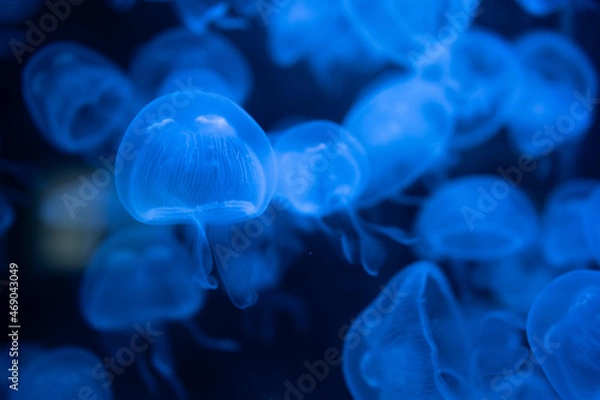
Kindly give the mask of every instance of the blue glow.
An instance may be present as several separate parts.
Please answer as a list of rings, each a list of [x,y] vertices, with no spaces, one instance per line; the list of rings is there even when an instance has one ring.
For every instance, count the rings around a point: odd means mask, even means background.
[[[551,384],[563,400],[596,399],[600,397],[600,366],[597,361],[600,357],[600,271],[574,271],[563,275],[554,280],[537,298],[529,314],[527,322],[527,336],[532,349]]]
[[[13,225],[15,218],[14,212],[10,204],[8,203],[6,198],[2,195],[0,195],[0,237],[2,237],[8,230]]]
[[[0,25],[7,24],[22,24],[30,16],[38,10],[43,2],[43,0],[5,0],[1,2],[2,12],[0,15]]]
[[[22,76],[22,91],[26,106],[40,134],[52,145],[62,151],[70,153],[81,153],[98,148],[104,143],[122,134],[128,123],[137,110],[137,103],[131,83],[119,68],[101,54],[74,42],[53,42],[36,51],[25,66]]]
[[[225,29],[240,29],[245,27],[247,23],[243,17],[250,16],[254,14],[253,10],[246,0],[174,0],[177,11],[186,28],[195,33],[206,33],[212,24],[216,25]],[[232,8],[242,15],[238,17],[231,15]],[[251,2],[255,10],[258,6],[258,3]]]
[[[385,89],[379,86],[358,99],[345,117],[344,126],[365,147],[371,168],[371,179],[359,202],[360,206],[369,206],[396,195],[420,177],[439,160],[446,156],[448,145],[454,130],[454,121],[449,104],[442,88],[416,77],[401,77],[387,83]]]
[[[94,373],[95,367],[102,364],[100,358],[85,349],[77,347],[63,347],[44,352],[28,361],[21,372],[21,381],[29,383],[19,385],[19,391],[10,391],[9,400],[37,400],[41,399],[56,400],[88,398],[93,398],[97,400],[112,400],[113,396],[110,388],[105,388],[102,380],[96,379]]]
[[[453,398],[451,381],[464,379],[464,356],[467,352],[467,336],[464,323],[455,298],[444,275],[435,264],[423,261],[412,264],[395,275],[385,287],[382,292],[355,320],[345,336],[343,355],[343,365],[346,382],[355,400],[406,398],[414,399]]]
[[[455,132],[452,138],[452,147],[459,149],[466,149],[474,147],[488,140],[498,133],[514,112],[516,98],[521,89],[522,81],[521,65],[510,45],[499,35],[488,30],[472,29],[461,36],[448,50],[447,54],[423,71],[423,75],[431,74],[438,68],[436,81],[445,87],[449,100],[452,103],[456,120]]]
[[[123,12],[131,10],[137,3],[137,0],[105,0],[106,4],[113,9],[118,12]]]
[[[142,46],[135,56],[130,67],[131,74],[135,84],[149,102],[168,89],[179,92],[186,91],[207,91],[216,90],[215,93],[227,97],[236,103],[241,104],[248,98],[253,84],[252,73],[244,55],[228,40],[215,32],[206,32],[202,34],[194,34],[183,29],[175,28],[161,33]]]
[[[428,198],[418,213],[415,232],[419,238],[419,252],[429,258],[440,259],[487,261],[508,257],[517,253],[530,245],[535,239],[539,231],[538,217],[535,208],[528,198],[518,187],[514,187],[499,176],[485,175],[474,175],[460,178],[449,182],[441,187]]]
[[[582,214],[583,212],[583,229],[586,242],[593,255],[596,264],[600,265],[600,186],[591,193],[587,202],[583,207]]]
[[[596,4],[595,4],[594,0],[516,0],[519,5],[527,12],[535,16],[542,17],[569,8],[583,8],[594,9]]]
[[[587,243],[584,231],[585,207],[593,191],[600,186],[600,181],[592,180],[577,179],[558,186],[547,198],[544,211],[542,237],[544,254],[549,264],[558,267],[585,268],[593,258],[592,249]]]
[[[592,125],[594,118],[590,101],[598,95],[598,80],[593,63],[578,45],[560,34],[548,31],[534,31],[519,38],[515,44],[515,50],[523,65],[527,86],[523,88],[517,102],[517,111],[509,121],[509,137],[518,151],[536,157],[545,156],[567,143],[580,141],[587,133]]]
[[[400,0],[392,2],[374,2],[367,0],[342,0],[352,22],[373,45],[379,48],[400,64],[407,64],[417,68],[436,59],[452,42],[468,29],[473,18],[478,14],[479,0],[450,0],[441,2],[436,0],[430,0],[417,2],[409,0]]]

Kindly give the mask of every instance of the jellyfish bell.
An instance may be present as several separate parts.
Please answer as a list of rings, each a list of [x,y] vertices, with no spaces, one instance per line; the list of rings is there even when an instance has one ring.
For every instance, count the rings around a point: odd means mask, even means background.
[[[551,384],[562,399],[571,400],[584,398],[593,399],[600,397],[600,367],[597,362],[600,357],[600,271],[580,270],[566,273],[555,279],[538,297],[532,307],[527,320],[527,336],[533,352],[538,360],[545,360],[540,364]]]
[[[581,9],[586,9],[597,10],[597,4],[592,0],[516,0],[523,10],[532,15],[539,17],[543,17],[562,10],[570,8]]]
[[[467,337],[463,318],[447,281],[439,267],[430,262],[420,261],[412,264],[395,275],[382,292],[355,320],[345,336],[343,355],[343,370],[347,385],[354,399],[399,398],[453,398],[454,381],[463,381],[466,373],[458,361],[467,354]]]
[[[65,41],[51,43],[36,51],[28,61],[22,73],[22,91],[26,106],[38,130],[47,141],[59,150],[70,153],[85,153],[100,147],[106,142],[121,135],[131,117],[137,110],[137,100],[132,84],[120,69],[102,55],[80,44]]]
[[[117,193],[126,210],[138,221],[148,224],[164,224],[191,223],[198,227],[198,247],[202,270],[198,279],[209,287],[215,287],[216,282],[208,277],[212,264],[204,226],[212,224],[231,224],[260,216],[266,209],[274,193],[277,171],[273,150],[265,133],[249,115],[233,102],[221,96],[200,92],[185,92],[188,100],[183,107],[176,108],[178,93],[170,94],[157,99],[146,106],[133,121],[127,131],[119,148],[118,157],[125,161],[121,173],[116,176]],[[167,116],[164,110],[170,110]]]
[[[216,90],[216,94],[226,96],[235,103],[242,104],[248,97],[252,87],[252,75],[250,67],[244,55],[229,41],[224,37],[215,32],[206,32],[202,34],[195,34],[183,29],[171,29],[161,33],[143,45],[134,57],[130,67],[130,72],[134,83],[147,101],[155,99],[159,94],[169,90],[179,92]]]

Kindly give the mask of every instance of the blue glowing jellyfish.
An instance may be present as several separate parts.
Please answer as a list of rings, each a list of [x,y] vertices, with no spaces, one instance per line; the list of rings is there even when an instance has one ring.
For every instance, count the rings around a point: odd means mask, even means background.
[[[574,175],[578,145],[590,129],[594,119],[594,100],[598,93],[598,82],[594,65],[587,55],[576,44],[560,34],[548,31],[535,31],[521,37],[515,44],[515,50],[523,65],[525,85],[517,101],[518,112],[513,115],[508,124],[510,140],[519,152],[535,157],[547,156],[557,149],[561,149],[560,175],[565,176]]]
[[[254,11],[259,7],[259,3],[252,2],[252,4],[247,0],[174,0],[177,11],[181,20],[187,29],[195,33],[205,33],[211,25],[216,25],[221,28],[226,29],[238,29],[245,28],[247,24],[246,17],[250,17],[254,15]],[[239,15],[232,15],[232,11],[236,11]]]
[[[407,0],[400,0],[392,2],[378,2],[374,3],[367,0],[343,0],[344,6],[351,21],[372,44],[386,53],[399,64],[407,64],[417,69],[433,61],[464,32],[468,29],[473,18],[478,14],[479,0],[450,0],[442,2],[431,0],[418,2]]]
[[[519,5],[528,13],[540,17],[545,16],[569,8],[592,9],[596,9],[596,6],[593,0],[516,0]]]
[[[454,118],[449,104],[441,87],[417,77],[403,77],[390,82],[385,88],[367,92],[366,96],[358,99],[345,117],[344,126],[364,146],[371,168],[371,177],[358,202],[361,207],[372,206],[383,200],[397,196],[404,189],[421,177],[441,159],[445,158],[454,129]]]
[[[462,398],[454,391],[467,376],[465,357],[468,353],[466,326],[448,282],[439,268],[433,263],[423,261],[412,264],[396,274],[377,297],[354,321],[344,335],[343,366],[346,382],[354,399],[359,400],[384,399],[433,399]]]
[[[97,250],[85,272],[80,290],[80,308],[88,324],[96,330],[105,333],[108,350],[112,352],[119,347],[118,340],[131,337],[132,332],[139,332],[144,329],[150,333],[139,339],[133,351],[139,355],[138,369],[152,392],[156,391],[156,384],[146,366],[141,353],[150,350],[152,364],[161,376],[169,382],[178,399],[185,399],[185,392],[174,368],[167,332],[169,322],[182,322],[201,346],[229,351],[236,350],[239,345],[229,340],[209,339],[191,319],[204,307],[206,293],[192,279],[194,261],[184,247],[176,241],[171,231],[163,227],[150,227],[142,225],[118,231],[105,240]],[[117,363],[120,356],[117,351]]]
[[[600,399],[600,362],[600,290],[600,271],[579,270],[567,273],[554,280],[538,297],[532,307],[527,320],[527,336],[533,352],[553,387],[563,400]]]
[[[596,263],[600,266],[600,186],[591,193],[582,211],[583,213],[583,228],[585,240],[593,256]]]
[[[499,176],[485,175],[473,175],[451,181],[438,189],[423,205],[417,217],[416,226],[416,233],[419,238],[419,252],[429,258],[472,261],[490,261],[508,257],[517,253],[531,245],[536,238],[539,231],[538,216],[532,203],[521,190]]]
[[[490,31],[473,28],[460,37],[448,50],[446,55],[422,71],[422,75],[443,85],[452,104],[456,121],[455,130],[451,143],[452,147],[460,150],[474,147],[488,140],[497,133],[512,115],[521,86],[522,76],[520,63],[512,49],[511,45],[500,36]]]
[[[148,224],[164,224],[190,223],[198,228],[197,249],[201,265],[197,277],[204,287],[216,287],[216,280],[209,276],[212,266],[212,258],[205,232],[205,225],[231,224],[251,219],[260,215],[265,211],[274,193],[277,174],[274,152],[265,133],[247,113],[234,103],[222,96],[200,92],[185,92],[186,102],[179,107],[174,106],[180,100],[177,93],[160,97],[145,107],[133,121],[127,131],[119,148],[118,157],[124,161],[124,167],[116,177],[117,194],[126,209],[135,219]]]
[[[0,25],[11,24],[19,24],[24,23],[27,18],[38,10],[44,0],[29,0],[9,1],[2,1],[2,12],[0,15]],[[47,17],[43,20],[48,20],[47,24],[53,23]],[[67,2],[67,8],[68,6],[70,12],[70,6]],[[58,10],[61,12],[64,14],[64,10]]]
[[[186,97],[181,93],[195,90],[211,92],[222,95],[239,104],[243,103],[249,96],[253,81],[250,67],[244,55],[228,40],[215,32],[209,32],[197,35],[183,29],[172,29],[161,33],[142,47],[134,58],[130,68],[134,82],[149,102],[162,94],[179,92],[179,97],[173,97],[175,107],[186,103]]]
[[[584,228],[585,207],[593,191],[600,186],[600,181],[588,179],[575,179],[567,182],[555,188],[546,201],[543,217],[543,224],[542,237],[544,254],[547,261],[551,266],[559,267],[585,268],[593,259],[592,247],[587,244]]]
[[[36,51],[26,65],[22,75],[23,95],[28,110],[38,130],[48,142],[58,149],[70,153],[82,153],[95,149],[112,138],[121,136],[132,117],[138,109],[133,87],[128,79],[117,66],[100,54],[79,44],[72,42],[54,42]]]
[[[284,67],[289,67],[303,60],[307,61],[311,69],[321,84],[329,88],[339,79],[342,72],[366,74],[373,73],[384,65],[385,59],[382,54],[369,45],[350,22],[341,5],[341,0],[336,0],[325,2],[317,0],[295,0],[272,5],[270,10],[262,14],[267,28],[269,49],[272,58],[277,65]]]
[[[102,363],[98,357],[89,351],[79,347],[69,346],[42,352],[26,362],[20,374],[21,382],[18,386],[18,391],[10,391],[9,400],[31,400],[46,399],[50,400],[81,399],[112,400],[113,396],[110,385],[105,385],[104,380],[97,379],[96,374]]]

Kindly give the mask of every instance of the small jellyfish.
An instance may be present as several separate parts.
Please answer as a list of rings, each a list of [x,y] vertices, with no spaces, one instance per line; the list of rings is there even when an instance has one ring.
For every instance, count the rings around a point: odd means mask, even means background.
[[[412,264],[396,274],[377,297],[354,321],[344,337],[343,360],[343,369],[346,382],[354,399],[359,400],[384,399],[437,399],[462,398],[456,392],[468,377],[466,358],[468,354],[468,340],[465,323],[460,310],[446,278],[436,264],[421,260]]]
[[[150,101],[163,94],[179,92],[182,99],[174,98],[174,107],[186,101],[181,93],[195,90],[211,92],[224,96],[241,105],[249,96],[253,81],[250,67],[244,55],[226,38],[214,32],[208,32],[198,35],[179,28],[162,32],[143,46],[134,57],[130,69],[132,78],[146,100]]]
[[[549,265],[559,268],[585,268],[593,259],[592,247],[588,245],[585,235],[584,222],[586,217],[585,207],[593,191],[600,187],[600,181],[588,179],[577,179],[566,182],[554,189],[547,199],[545,204],[542,222],[543,222],[542,238],[544,255]]]
[[[19,24],[24,23],[26,19],[38,10],[43,2],[43,0],[20,0],[16,1],[12,0],[2,1],[2,12],[0,15],[0,25],[11,24]]]
[[[158,372],[171,386],[178,399],[185,399],[186,395],[182,384],[176,374],[168,338],[168,324],[178,322],[182,323],[201,346],[228,351],[237,350],[238,345],[230,340],[211,339],[204,334],[192,319],[204,306],[206,294],[191,278],[194,262],[191,256],[181,244],[176,241],[171,231],[163,227],[150,227],[142,225],[121,230],[111,235],[100,245],[84,273],[81,285],[79,302],[82,314],[90,326],[102,333],[109,351],[113,352],[120,348],[117,342],[143,327],[153,333],[143,346],[149,349],[152,364]],[[145,363],[144,357],[135,360],[142,376],[152,393],[156,391],[156,385]]]
[[[536,158],[549,155],[559,148],[560,174],[564,177],[574,176],[578,146],[592,126],[594,118],[593,99],[598,95],[598,82],[594,65],[587,55],[576,44],[560,34],[548,31],[534,31],[519,38],[514,46],[517,55],[523,65],[524,81],[528,83],[523,87],[517,100],[517,110],[509,121],[508,126],[509,138],[518,151]]]
[[[233,102],[219,95],[197,92],[184,92],[185,102],[179,103],[178,93],[160,97],[146,106],[133,121],[127,131],[119,148],[118,157],[124,161],[123,169],[116,177],[117,193],[126,210],[138,221],[148,224],[164,225],[186,223],[196,225],[198,233],[197,249],[200,262],[197,278],[204,287],[217,287],[215,278],[209,276],[212,269],[212,258],[205,229],[209,225],[227,225],[251,219],[264,213],[274,193],[277,174],[274,152],[265,133],[247,113]]]
[[[479,0],[450,0],[442,2],[434,0],[421,1],[401,0],[390,2],[378,2],[374,3],[368,0],[343,0],[343,5],[351,21],[370,42],[398,63],[411,66],[418,69],[425,64],[433,61],[457,38],[469,28],[474,17],[478,15]]]
[[[600,271],[579,270],[567,273],[555,279],[538,297],[532,307],[527,320],[527,336],[533,352],[553,387],[563,400],[590,399],[600,399]]]
[[[282,67],[290,67],[301,61],[306,60],[319,82],[327,88],[332,87],[335,82],[340,80],[340,74],[353,72],[358,74],[367,75],[376,71],[384,65],[385,59],[382,54],[371,47],[357,31],[343,11],[340,0],[336,0],[325,2],[317,0],[296,0],[283,3],[264,15],[268,36],[269,53],[276,64]]]
[[[22,76],[23,96],[28,110],[38,130],[47,141],[59,150],[70,153],[86,153],[99,147],[109,140],[122,135],[132,117],[138,109],[138,105],[132,84],[120,69],[102,55],[82,45],[72,42],[54,42],[36,51],[25,66]]]
[[[542,17],[568,8],[589,9],[596,9],[596,6],[593,0],[516,0],[517,2],[526,12],[535,16]]]
[[[447,54],[423,70],[420,75],[444,86],[449,100],[453,106],[456,123],[451,145],[455,149],[462,150],[474,147],[488,140],[498,133],[514,112],[516,99],[521,88],[521,65],[510,45],[498,34],[482,29],[472,29],[465,33],[447,50]]]
[[[596,264],[600,265],[600,187],[598,187],[590,194],[588,199],[582,210],[583,216],[583,228],[585,241],[592,253]]]
[[[535,208],[527,196],[518,188],[507,182],[500,176],[486,175],[472,175],[449,181],[432,194],[424,203],[418,214],[415,228],[417,237],[419,237],[418,252],[428,258],[483,262],[502,259],[518,253],[532,244],[536,238],[539,231],[538,217]]]
[[[59,348],[42,352],[26,362],[20,374],[21,383],[18,387],[18,391],[11,390],[8,399],[13,400],[32,400],[45,399],[49,400],[82,399],[113,400],[111,386],[106,387],[104,379],[99,380],[96,375],[99,366],[103,365],[101,360],[96,355],[85,349],[73,346],[66,346]]]
[[[421,177],[446,156],[451,138],[454,131],[454,120],[450,105],[446,98],[443,88],[417,77],[404,76],[387,83],[386,87],[368,91],[365,96],[356,100],[355,104],[347,113],[343,125],[364,147],[370,164],[371,176],[365,189],[357,202],[362,207],[372,206],[382,201],[394,197]]]

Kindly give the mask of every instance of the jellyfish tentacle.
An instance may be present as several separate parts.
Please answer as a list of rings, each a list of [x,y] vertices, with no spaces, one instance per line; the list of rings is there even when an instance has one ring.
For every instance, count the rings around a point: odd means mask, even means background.
[[[228,352],[238,352],[241,348],[241,344],[233,339],[221,338],[214,338],[208,335],[201,329],[197,323],[191,320],[187,320],[183,322],[183,324],[190,334],[199,345],[204,348]]]
[[[198,283],[203,289],[214,289],[218,288],[218,283],[215,277],[210,275],[213,269],[214,262],[206,230],[202,221],[196,219],[195,222],[197,237],[195,244],[195,253],[199,264],[194,275],[194,281]]]
[[[178,400],[187,400],[188,396],[182,382],[178,377],[174,368],[175,363],[174,362],[169,337],[168,335],[164,335],[153,342],[151,357],[152,365],[159,373],[171,388]]]

